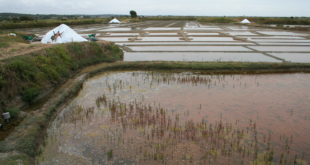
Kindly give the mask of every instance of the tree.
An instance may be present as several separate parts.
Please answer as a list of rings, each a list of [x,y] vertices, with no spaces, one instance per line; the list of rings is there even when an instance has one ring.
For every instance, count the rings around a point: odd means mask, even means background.
[[[19,20],[22,21],[32,21],[35,19],[33,17],[29,16],[23,16],[19,17]]]
[[[137,12],[133,10],[132,11],[131,9],[130,14],[132,18],[136,18],[137,16]]]

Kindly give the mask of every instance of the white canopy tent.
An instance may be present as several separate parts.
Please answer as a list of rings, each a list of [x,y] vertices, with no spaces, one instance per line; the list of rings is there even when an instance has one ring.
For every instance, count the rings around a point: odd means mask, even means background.
[[[121,22],[116,18],[113,19],[108,23],[113,24],[120,24]]]
[[[245,19],[239,23],[246,24],[250,24],[251,23],[248,19]]]
[[[68,26],[64,24],[61,24],[61,25],[48,32],[44,36],[41,41],[41,43],[47,44],[51,43],[52,44],[56,44],[72,42],[83,42],[87,41],[86,39],[82,37],[72,29]]]

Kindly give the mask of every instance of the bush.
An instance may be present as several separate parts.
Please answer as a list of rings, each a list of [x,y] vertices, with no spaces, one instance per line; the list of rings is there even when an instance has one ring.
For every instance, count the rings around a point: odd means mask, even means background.
[[[9,108],[5,111],[8,112],[9,112],[12,118],[18,118],[18,117],[20,113],[20,109],[15,107],[11,107],[13,108]]]
[[[4,76],[0,75],[0,90],[1,90],[3,86],[4,86],[6,82],[3,77]]]
[[[28,104],[32,104],[33,102],[37,97],[38,95],[39,97],[40,91],[37,87],[32,87],[25,89],[22,93],[22,100],[28,103]]]

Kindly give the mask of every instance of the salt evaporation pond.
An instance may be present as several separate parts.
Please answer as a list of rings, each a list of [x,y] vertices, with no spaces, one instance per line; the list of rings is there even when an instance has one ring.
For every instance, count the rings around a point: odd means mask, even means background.
[[[127,46],[134,51],[173,51],[212,51],[222,51],[220,52],[229,51],[251,51],[250,49],[240,46],[202,46],[194,45],[196,46],[191,45],[193,46]]]
[[[136,71],[134,72],[114,72],[102,74],[88,80],[76,98],[69,103],[63,108],[49,127],[46,144],[37,160],[38,164],[44,165],[61,164],[67,165],[78,164],[174,164],[212,164],[219,165],[230,164],[235,165],[250,164],[254,161],[261,164],[265,161],[271,161],[276,164],[307,164],[310,160],[310,85],[310,74],[281,74],[259,75],[209,75],[189,73],[146,72]]]
[[[226,45],[254,45],[254,43],[244,42],[234,42],[236,41],[230,42],[186,42],[182,41],[184,42],[123,42],[117,43],[121,45],[136,46],[146,45],[150,46],[159,45],[165,46],[170,45],[193,45],[215,45],[219,46]]]
[[[124,55],[124,61],[174,61],[205,62],[282,62],[280,61],[275,59],[264,55],[260,53],[243,53],[239,52],[237,53],[229,52],[225,53],[219,52],[211,52],[213,53],[207,52],[125,52]]]

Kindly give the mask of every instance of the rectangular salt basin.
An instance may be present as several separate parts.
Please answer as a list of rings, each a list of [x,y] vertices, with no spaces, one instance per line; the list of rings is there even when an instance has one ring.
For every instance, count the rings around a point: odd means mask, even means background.
[[[128,38],[129,37],[98,37],[99,40],[102,40],[114,42],[120,41],[118,42],[125,41],[129,41]]]
[[[189,37],[193,40],[191,41],[233,41],[235,40],[231,37]]]
[[[208,30],[206,31],[215,30],[222,30],[224,29],[213,27],[215,28],[210,27],[212,28],[198,27],[185,27],[184,30],[195,31],[199,31]]]
[[[310,52],[310,47],[308,46],[249,46],[249,47],[259,51],[271,51],[284,52],[286,51],[291,52],[289,51],[298,52]]]
[[[292,40],[278,39],[280,40],[266,39],[257,39],[259,40],[255,39],[252,39],[250,40],[255,42],[262,43],[267,42],[282,43],[310,43],[310,40],[297,40],[299,39]]]
[[[236,62],[281,62],[277,60],[259,53],[212,53],[194,52],[187,53],[183,52],[153,52],[142,53],[132,52],[125,52],[124,57],[124,61],[196,61],[200,62],[204,61],[217,62],[221,61],[223,62],[227,62],[231,61]]]
[[[150,35],[153,36],[151,35],[158,36],[156,35],[170,36],[176,36],[179,34],[175,33],[146,33],[146,35]]]
[[[240,42],[125,42],[127,43],[122,42],[124,43],[119,43],[119,45],[254,45],[254,43]]]
[[[256,34],[249,32],[248,32],[244,31],[246,32],[226,32],[230,35],[236,36],[241,35],[246,35],[244,36],[251,35],[256,35]]]
[[[310,46],[310,42],[308,43],[277,43],[273,42],[269,43],[267,42],[263,42],[265,43],[259,43],[259,45],[281,45],[296,46]]]
[[[221,52],[230,51],[251,51],[251,50],[241,46],[139,46],[130,46],[128,47],[134,51],[223,51]]]
[[[214,36],[219,35],[219,33],[185,33],[189,36],[202,36],[200,35],[204,36],[202,35]]]
[[[286,35],[297,36],[295,35],[302,36],[306,36],[306,34],[297,33],[291,32],[276,31],[258,31],[259,33],[267,35]]]
[[[298,36],[255,36],[253,37],[246,37],[244,38],[253,39],[306,39],[304,37]]]
[[[182,29],[180,28],[174,28],[160,27],[150,27],[143,30],[148,31],[174,31]]]
[[[137,36],[140,34],[138,33],[109,33],[108,37],[109,36]]]
[[[142,41],[181,41],[180,38],[181,37],[142,37],[142,39],[141,37]]]
[[[247,26],[229,26],[225,27],[233,30],[247,30],[250,28]]]
[[[81,32],[95,31],[99,31],[98,30],[102,29],[102,27],[100,28],[90,28],[86,29],[88,28],[84,29],[75,29],[76,31]]]
[[[272,55],[283,59],[290,62],[303,63],[310,63],[310,53],[271,53]]]
[[[201,28],[221,28],[217,26],[212,26],[204,25],[200,25]]]
[[[135,29],[130,28],[107,28],[109,29],[98,30],[101,31],[131,31]]]

